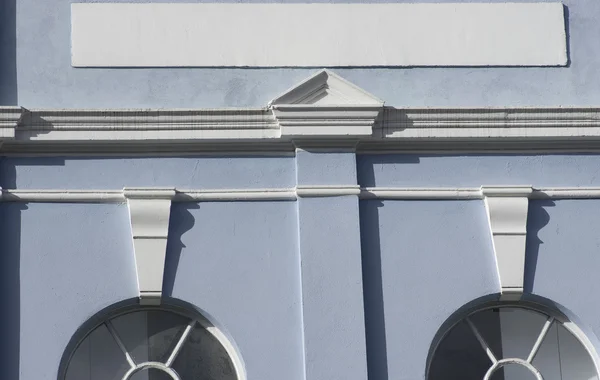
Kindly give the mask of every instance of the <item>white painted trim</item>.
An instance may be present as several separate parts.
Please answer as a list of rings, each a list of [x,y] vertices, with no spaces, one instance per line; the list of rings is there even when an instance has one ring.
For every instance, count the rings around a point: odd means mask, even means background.
[[[564,11],[561,3],[540,3],[350,4],[280,4],[272,3],[252,4],[236,3],[172,4],[150,3],[137,4],[117,3],[77,3],[71,5],[71,27],[72,65],[78,67],[245,67],[438,66],[564,66],[567,62]],[[511,31],[505,30],[508,23]]]
[[[1,152],[8,154],[33,154],[37,152],[95,154],[132,152],[185,153],[241,151],[280,152],[294,150],[293,141],[299,137],[311,137],[324,147],[334,146],[344,141],[355,141],[357,151],[495,151],[594,150],[600,150],[600,108],[593,107],[581,108],[412,108],[398,109],[373,105],[301,105],[273,105],[271,109],[171,110],[27,110],[16,107],[0,107]]]
[[[422,199],[483,199],[480,188],[413,188],[409,187],[405,188],[393,187],[366,187],[361,189],[360,199],[395,199],[399,200]]]
[[[172,202],[207,202],[230,201],[284,201],[295,200],[300,197],[321,197],[355,195],[364,200],[374,199],[389,200],[457,200],[484,199],[481,188],[430,188],[408,187],[360,187],[356,185],[342,185],[338,186],[299,186],[295,188],[265,188],[243,189],[176,189]],[[122,190],[90,190],[68,189],[0,189],[0,201],[9,202],[68,203],[124,203],[127,199]],[[527,198],[532,199],[600,199],[600,187],[543,187],[534,189]]]
[[[129,209],[138,285],[139,291],[140,303],[146,305],[155,305],[161,303],[166,252],[171,204],[171,200],[176,194],[175,189],[157,188],[125,188],[122,192],[127,201]]]
[[[282,189],[228,189],[206,190],[177,190],[177,194],[173,200],[178,202],[191,201],[261,201],[296,200],[296,191],[292,188],[284,188]]]
[[[296,187],[296,192],[297,196],[302,198],[309,197],[320,197],[343,196],[353,195],[358,196],[360,193],[360,189],[359,185],[335,185],[331,186],[327,185],[319,186],[311,186],[301,185]]]
[[[383,106],[384,101],[371,94],[329,70],[325,69],[319,71],[275,98],[269,102],[269,106],[288,104],[305,105],[311,104],[321,106],[326,105],[330,106],[337,105],[359,104],[364,105]]]
[[[321,70],[272,101],[269,107],[250,109],[152,109],[91,110],[85,109],[61,110],[29,110],[17,107],[0,107],[0,152],[5,155],[66,154],[96,155],[101,154],[186,154],[238,152],[271,153],[293,152],[296,146],[317,146],[321,149],[345,147],[352,150],[373,152],[536,151],[600,151],[600,107],[514,108],[400,108],[384,107],[382,101],[328,70]]]
[[[519,299],[523,293],[527,227],[528,205],[528,197],[533,193],[532,186],[481,186],[481,192],[484,197],[497,267],[501,290],[501,299]]]
[[[0,106],[0,146],[2,139],[13,138],[15,137],[15,130],[21,118],[22,114],[22,107]]]
[[[379,105],[320,106],[306,105],[273,105],[272,109],[280,127],[281,137],[285,138],[306,137],[336,137],[340,138],[351,137],[372,137],[375,122],[383,107]]]

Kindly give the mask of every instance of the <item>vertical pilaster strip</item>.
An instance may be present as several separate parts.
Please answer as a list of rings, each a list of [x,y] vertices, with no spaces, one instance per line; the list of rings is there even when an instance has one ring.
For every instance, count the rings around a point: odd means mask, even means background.
[[[124,188],[124,194],[128,203],[131,225],[140,301],[140,304],[149,305],[155,305],[160,304],[162,296],[163,281],[171,204],[171,200],[175,195],[175,189],[139,188]]]
[[[299,233],[299,245],[301,265],[303,327],[305,372],[305,380],[366,380],[367,374],[361,252],[359,219],[358,188],[356,180],[356,158],[353,152],[332,153],[297,150],[297,171]],[[308,190],[325,187],[329,189],[326,196]]]
[[[490,230],[492,238],[501,290],[501,298],[509,300],[520,299],[523,293],[527,227],[528,205],[528,198],[532,191],[532,186],[482,186],[481,190],[484,195]]]

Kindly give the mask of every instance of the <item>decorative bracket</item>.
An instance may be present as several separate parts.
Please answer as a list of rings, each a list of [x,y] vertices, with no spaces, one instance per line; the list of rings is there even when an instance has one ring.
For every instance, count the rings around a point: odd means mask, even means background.
[[[161,303],[169,224],[171,201],[176,193],[175,189],[163,188],[125,188],[123,192],[128,203],[131,225],[140,301],[141,305],[157,305]]]
[[[482,186],[481,191],[485,199],[489,225],[493,241],[493,245],[501,289],[501,300],[519,300],[523,292],[526,243],[528,207],[528,198],[533,190],[531,186]]]

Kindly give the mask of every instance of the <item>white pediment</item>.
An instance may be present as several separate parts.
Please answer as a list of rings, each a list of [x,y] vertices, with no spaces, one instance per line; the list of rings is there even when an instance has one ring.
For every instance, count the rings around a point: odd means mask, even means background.
[[[343,105],[374,105],[379,106],[383,105],[383,101],[327,69],[323,69],[271,101],[268,105],[316,105],[320,106]]]

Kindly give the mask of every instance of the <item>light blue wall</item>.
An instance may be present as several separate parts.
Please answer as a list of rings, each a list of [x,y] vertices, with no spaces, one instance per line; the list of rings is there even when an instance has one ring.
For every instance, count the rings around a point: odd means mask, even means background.
[[[176,298],[189,302],[199,307],[209,319],[229,335],[238,349],[244,362],[248,379],[277,380],[283,378],[294,380],[303,380],[303,363],[300,276],[297,237],[297,217],[295,202],[224,202],[220,203],[189,203],[175,204],[172,209],[165,281],[166,291]]]
[[[0,14],[4,40],[0,70],[0,101],[4,104],[17,104],[27,107],[89,107],[94,108],[263,106],[271,99],[314,72],[315,68],[285,69],[225,69],[201,68],[162,69],[158,68],[136,69],[75,69],[70,66],[70,0],[5,0],[5,6]],[[390,106],[453,106],[596,105],[600,103],[600,76],[596,74],[600,59],[600,46],[597,42],[600,26],[597,19],[600,14],[600,3],[595,0],[564,0],[567,7],[570,65],[562,68],[377,68],[335,69],[339,74],[381,98]],[[449,2],[455,0],[422,0],[421,2]],[[15,1],[16,5],[16,34],[14,26]],[[160,0],[160,2],[177,2],[178,0]],[[511,0],[516,3],[530,0]],[[465,2],[479,2],[482,0],[469,0]],[[141,0],[126,0],[133,3]]]
[[[302,185],[357,185],[356,158],[355,153],[312,151],[298,150],[296,153],[296,162],[297,184]]]
[[[369,368],[369,380],[406,379],[423,379],[430,347],[437,332],[446,319],[465,304],[477,298],[499,292],[499,284],[483,201],[384,201],[374,200],[361,202],[361,230],[365,300],[365,311]]]
[[[600,333],[600,306],[597,300],[600,293],[600,283],[597,272],[600,267],[600,235],[597,230],[600,225],[600,200],[548,200],[531,202],[529,209],[526,270],[526,289],[534,294],[543,296],[565,307],[570,317],[575,319],[589,336],[596,340]]]
[[[363,292],[359,218],[359,201],[357,195],[329,198],[302,198],[297,201],[298,217],[298,234],[301,272],[305,379],[364,380],[367,375]],[[348,186],[357,184],[356,169],[356,155],[351,152],[337,152],[309,151],[299,149],[296,154],[297,186]]]
[[[120,158],[116,157],[98,158],[64,157],[22,158],[0,158],[0,186],[6,188],[35,189],[69,188],[82,189],[120,189],[124,187],[147,186],[156,186],[177,187],[181,189],[254,188],[285,188],[295,186],[295,165],[293,157],[263,157],[259,156],[239,157],[211,157],[156,157]]]
[[[356,196],[309,198],[291,201],[173,203],[164,288],[165,294],[194,305],[231,338],[242,359],[249,380],[289,378],[293,380],[340,379],[364,379],[368,370],[369,380],[423,379],[431,345],[445,321],[464,305],[476,299],[498,293],[499,286],[483,200],[457,201],[400,201],[360,200]],[[82,322],[105,307],[137,295],[127,206],[116,204],[82,204],[0,203],[0,276],[6,311],[1,313],[4,342],[0,378],[27,380],[53,380],[65,347]],[[79,158],[5,158],[0,161],[0,185],[11,188],[116,189],[126,186],[171,186],[192,188],[257,187],[291,187],[297,185],[354,185],[358,181],[364,186],[478,186],[482,184],[532,184],[538,186],[598,186],[599,155],[501,155],[497,156],[363,155],[299,151],[297,157]],[[599,200],[531,201],[527,243],[526,290],[564,306],[595,343],[600,332],[600,309],[594,301],[600,290],[594,271],[599,265]]]
[[[388,186],[437,187],[478,187],[482,185],[531,185],[539,187],[582,186],[600,186],[600,156],[591,154],[579,154],[533,155],[529,154],[463,155],[408,155],[363,155],[358,157],[358,176],[360,185],[369,187],[374,186],[384,187]]]
[[[9,278],[9,283],[2,287],[3,298],[6,302],[2,314],[10,320],[10,325],[3,325],[9,334],[3,336],[2,349],[9,354],[0,370],[0,378],[26,380],[56,380],[58,367],[65,348],[80,325],[100,310],[122,300],[138,296],[127,207],[122,205],[106,204],[40,204],[0,203],[2,255],[1,278]]]

